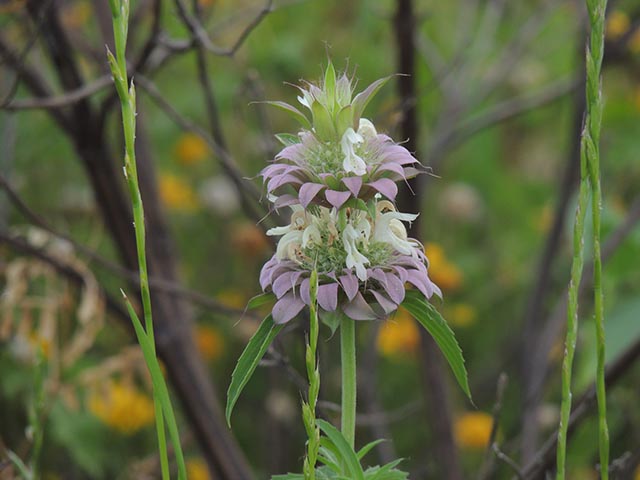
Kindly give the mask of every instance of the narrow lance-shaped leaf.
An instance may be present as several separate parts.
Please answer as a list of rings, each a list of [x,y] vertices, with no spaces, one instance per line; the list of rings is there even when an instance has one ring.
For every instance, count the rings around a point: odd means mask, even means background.
[[[227,422],[229,426],[232,412],[235,405],[242,391],[248,382],[257,367],[259,362],[266,352],[269,346],[284,326],[274,324],[271,314],[262,321],[260,326],[248,343],[240,357],[233,372],[231,382],[227,394],[227,402],[225,412]]]
[[[366,89],[355,96],[352,103],[353,109],[353,126],[354,130],[358,130],[358,125],[360,118],[369,102],[373,97],[393,76],[389,76],[378,80],[369,85]]]
[[[154,391],[157,393],[160,404],[166,420],[166,424],[169,431],[169,435],[173,444],[178,466],[178,476],[179,480],[187,480],[185,461],[180,446],[180,438],[175,417],[166,383],[156,356],[154,348],[137,315],[126,295],[122,292],[125,299],[127,309],[132,321],[137,338],[143,352],[143,355],[151,377]]]
[[[250,299],[247,304],[246,309],[249,310],[255,309],[271,302],[274,302],[276,298],[274,294],[270,292],[266,292],[255,296]]]
[[[351,447],[341,432],[328,422],[323,420],[318,420],[317,424],[325,434],[339,453],[342,461],[344,461],[351,478],[355,480],[364,480],[364,473],[356,454]]]
[[[450,366],[459,385],[472,402],[472,398],[462,352],[455,338],[455,335],[439,312],[418,292],[414,290],[407,291],[405,299],[402,306],[408,310],[414,317],[430,334],[442,352]]]
[[[265,101],[263,102],[254,102],[257,103],[263,103],[274,106],[288,113],[292,116],[301,124],[306,128],[310,130],[311,125],[307,117],[299,110],[291,105],[281,101]]]

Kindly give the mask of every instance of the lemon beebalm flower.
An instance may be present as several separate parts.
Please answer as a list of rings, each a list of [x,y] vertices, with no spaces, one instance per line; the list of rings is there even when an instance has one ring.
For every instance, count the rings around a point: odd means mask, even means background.
[[[264,266],[260,275],[262,290],[274,292],[277,300],[272,312],[275,323],[285,323],[292,319],[305,305],[309,305],[309,276],[315,268],[319,273],[318,302],[321,313],[339,310],[351,318],[359,320],[371,320],[384,318],[396,310],[405,298],[405,283],[413,284],[428,299],[434,294],[441,296],[440,289],[430,280],[427,270],[427,259],[419,242],[408,238],[402,221],[411,221],[416,216],[397,212],[390,202],[383,200],[372,206],[377,214],[372,218],[369,211],[354,209],[331,209],[314,205],[309,211],[294,205],[290,225],[271,229],[267,233],[273,236],[281,236],[274,256]]]
[[[426,171],[407,149],[393,141],[389,136],[379,133],[371,121],[362,117],[365,108],[371,99],[390,77],[378,80],[359,93],[355,95],[353,83],[345,74],[337,75],[332,64],[328,65],[322,85],[308,84],[299,88],[301,93],[297,100],[311,113],[311,118],[295,107],[281,102],[270,102],[291,114],[303,125],[296,135],[281,134],[276,137],[284,144],[284,148],[277,154],[272,164],[263,169],[261,175],[266,185],[267,195],[274,203],[275,208],[298,204],[306,208],[310,204],[339,208],[352,198],[367,201],[379,193],[393,202],[398,192],[396,183],[416,176]]]

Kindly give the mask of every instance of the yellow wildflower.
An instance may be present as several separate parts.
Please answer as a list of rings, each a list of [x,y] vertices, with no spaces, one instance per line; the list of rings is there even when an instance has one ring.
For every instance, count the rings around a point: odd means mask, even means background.
[[[635,471],[634,476],[634,480],[640,480],[640,466],[638,466]]]
[[[628,46],[630,51],[635,54],[639,54],[640,52],[640,29],[637,29],[632,35],[629,40],[628,42]]]
[[[553,222],[554,214],[551,204],[545,204],[539,212],[535,221],[535,228],[538,232],[543,234],[548,233],[551,227]]]
[[[627,32],[630,27],[631,22],[628,15],[624,12],[619,10],[615,10],[608,15],[606,26],[606,38],[609,40],[616,40],[623,36]]]
[[[464,328],[474,324],[477,316],[475,309],[470,305],[462,303],[449,306],[446,318],[452,326]]]
[[[381,326],[378,333],[377,340],[377,347],[379,352],[385,356],[390,357],[405,356],[415,354],[419,346],[420,338],[420,333],[415,321],[409,313],[403,308],[399,308],[395,316]]]
[[[44,357],[49,359],[51,350],[51,344],[50,340],[32,331],[29,336],[29,344],[37,355],[38,350],[41,350]]]
[[[269,250],[270,245],[263,230],[253,223],[245,222],[234,227],[231,232],[232,244],[235,249],[237,249],[240,254],[246,257],[254,258],[262,255]]]
[[[174,210],[186,212],[191,212],[197,209],[199,205],[198,199],[196,194],[189,184],[177,176],[169,173],[161,173],[159,180],[159,190],[160,198],[167,207]]]
[[[198,135],[191,133],[185,133],[179,139],[175,149],[176,156],[179,163],[185,166],[190,166],[198,164],[205,160],[209,153],[209,148],[206,142]]]
[[[205,462],[200,458],[191,458],[186,461],[187,478],[190,480],[210,480],[211,478],[209,474],[208,468]]]
[[[483,412],[473,412],[463,414],[455,420],[454,429],[454,435],[457,445],[462,448],[475,449],[482,449],[487,447],[490,437],[493,421],[492,417],[488,414]]]
[[[17,12],[23,9],[26,4],[26,0],[8,0],[0,4],[0,14],[8,14]]]
[[[450,262],[446,257],[443,249],[439,244],[433,243],[427,243],[425,246],[425,252],[429,261],[429,269],[428,267],[429,277],[444,291],[453,291],[459,288],[462,284],[463,280],[462,273],[457,266]]]
[[[121,433],[131,435],[154,422],[154,405],[152,400],[149,396],[133,386],[122,382],[110,381],[104,390],[95,391],[89,396],[88,406],[89,410],[104,423],[111,428]]]
[[[237,289],[230,288],[220,291],[215,297],[225,306],[230,308],[241,309],[245,309],[248,300],[246,295],[241,291]]]
[[[92,9],[91,5],[88,1],[80,0],[69,5],[64,8],[61,15],[61,21],[66,28],[73,29],[79,28],[86,24],[92,14]]]
[[[194,336],[197,348],[203,358],[209,361],[214,361],[220,358],[224,351],[224,339],[220,332],[214,327],[202,325],[197,325],[194,332]]]

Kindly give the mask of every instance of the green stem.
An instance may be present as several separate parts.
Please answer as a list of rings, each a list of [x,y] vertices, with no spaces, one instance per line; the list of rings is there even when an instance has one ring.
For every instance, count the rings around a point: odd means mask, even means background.
[[[594,311],[597,347],[596,393],[598,402],[600,467],[602,480],[608,480],[609,446],[609,439],[606,415],[605,360],[605,338],[603,312],[602,269],[600,246],[600,224],[601,196],[599,162],[599,142],[602,116],[601,79],[601,69],[604,50],[605,16],[607,0],[586,0],[591,30],[586,53],[586,104],[585,125],[582,133],[581,150],[581,180],[574,232],[574,251],[567,314],[567,334],[562,371],[562,399],[560,424],[558,432],[556,480],[564,480],[565,476],[567,435],[571,406],[571,371],[578,328],[578,289],[582,272],[584,223],[589,194],[591,199],[593,230],[594,292]]]
[[[596,371],[596,390],[598,409],[599,448],[601,480],[608,480],[609,454],[609,437],[607,421],[605,375],[605,337],[602,280],[602,268],[600,239],[601,233],[601,224],[600,217],[602,205],[602,198],[600,180],[600,165],[599,144],[602,114],[602,87],[601,70],[604,51],[605,19],[607,0],[586,0],[591,27],[587,57],[587,76],[586,91],[587,97],[586,142],[586,153],[592,197],[593,247],[594,319],[596,335],[597,364]]]
[[[125,55],[128,31],[129,0],[110,0],[116,56],[108,52],[108,57],[116,89],[120,99],[125,145],[124,168],[132,207],[139,272],[140,289],[145,323],[145,332],[150,344],[151,354],[156,355],[146,255],[144,209],[139,187],[135,154],[136,104],[135,86],[128,81],[126,59]],[[154,382],[153,391],[155,418],[162,476],[163,480],[170,480],[164,416],[162,408],[162,399],[171,404],[167,394],[166,400],[161,397],[163,389]],[[177,432],[172,430],[171,434],[178,462],[178,475],[180,479],[186,479],[186,471]]]
[[[314,270],[311,275],[310,282],[310,319],[309,336],[306,351],[306,366],[309,383],[308,401],[303,403],[302,408],[303,420],[308,437],[307,450],[307,454],[304,460],[303,471],[305,480],[315,480],[315,467],[320,446],[320,430],[316,422],[316,408],[319,394],[320,382],[320,375],[317,363],[317,347],[319,332],[319,322],[317,308],[317,291],[318,285],[317,272]]]
[[[341,348],[342,386],[342,399],[341,404],[342,410],[341,429],[344,436],[351,447],[354,447],[355,441],[356,401],[357,390],[356,377],[356,355],[355,332],[355,321],[345,315],[342,321],[340,330]]]
[[[579,196],[575,219],[573,235],[573,257],[567,309],[567,329],[564,356],[562,366],[562,389],[561,416],[558,432],[557,455],[557,469],[556,480],[564,480],[565,476],[566,454],[566,441],[571,408],[571,388],[572,366],[575,352],[578,330],[578,291],[584,263],[583,255],[584,245],[583,238],[584,224],[589,197],[589,186],[587,177],[583,177],[580,183]]]

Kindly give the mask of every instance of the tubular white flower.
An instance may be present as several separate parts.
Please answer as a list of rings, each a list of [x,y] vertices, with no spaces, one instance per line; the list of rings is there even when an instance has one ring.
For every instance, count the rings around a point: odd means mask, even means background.
[[[276,257],[280,260],[287,259],[297,261],[297,254],[301,248],[303,236],[303,231],[299,230],[292,230],[283,236],[278,243],[276,251]]]
[[[365,118],[361,118],[359,121],[358,133],[365,139],[375,139],[378,134],[376,129],[373,123],[369,120]]]
[[[322,240],[321,233],[316,221],[304,229],[303,233],[302,238],[302,247],[305,248],[312,244],[320,244]]]
[[[363,282],[367,279],[366,265],[370,263],[367,257],[358,251],[356,244],[357,240],[361,240],[362,236],[351,224],[348,224],[343,231],[342,237],[345,250],[347,252],[347,256],[345,262],[347,268],[355,268],[357,277]]]
[[[363,136],[354,131],[353,128],[348,128],[343,135],[341,141],[341,145],[342,153],[344,154],[343,165],[345,172],[352,173],[361,176],[366,174],[366,164],[362,158],[355,153],[354,147],[364,142]]]
[[[408,239],[407,233],[403,221],[410,222],[416,219],[418,215],[396,212],[391,202],[380,202],[378,205],[373,237],[374,241],[389,243],[394,249],[400,253],[417,257],[418,253],[414,241]],[[382,213],[386,208],[392,210]]]

